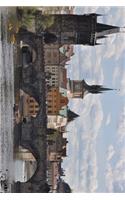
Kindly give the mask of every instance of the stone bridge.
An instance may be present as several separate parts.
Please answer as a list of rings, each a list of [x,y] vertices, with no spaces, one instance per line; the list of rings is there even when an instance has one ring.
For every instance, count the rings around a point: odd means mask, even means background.
[[[46,107],[45,81],[44,66],[44,61],[43,42],[43,38],[41,37],[36,36],[35,34],[25,30],[21,30],[19,33],[18,38],[19,42],[21,40],[25,43],[29,45],[36,51],[37,55],[37,57],[34,63],[30,63],[29,66],[22,68],[22,80],[21,87],[25,92],[34,97],[39,104],[40,108],[36,118],[31,118],[31,120],[25,124],[21,123],[15,126],[14,132],[14,136],[18,138],[19,141],[18,141],[20,145],[27,149],[33,154],[37,161],[37,168],[33,176],[28,181],[24,183],[18,182],[14,183],[13,188],[13,192],[19,192],[23,193],[30,192],[47,192],[49,191],[49,187],[46,181],[46,168],[47,156],[46,149],[47,149],[46,134],[47,130],[46,123],[47,125]]]
[[[44,47],[43,49],[44,38],[36,35],[37,34],[28,31],[24,29],[21,29],[18,34],[17,39],[18,41],[22,41],[30,46],[36,53],[36,58],[34,62],[29,64],[27,67],[23,67],[22,72],[22,82],[21,86],[24,91],[30,95],[34,97],[40,105],[43,100],[43,88],[45,88],[45,82],[44,63]]]

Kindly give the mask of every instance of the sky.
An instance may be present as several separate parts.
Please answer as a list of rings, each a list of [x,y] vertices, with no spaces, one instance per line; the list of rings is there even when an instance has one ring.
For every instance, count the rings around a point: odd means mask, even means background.
[[[72,79],[85,79],[88,84],[103,84],[104,86],[118,89],[113,91],[107,91],[106,93],[97,95],[89,94],[83,99],[71,99],[68,106],[75,112],[81,116],[67,126],[67,131],[66,136],[69,142],[67,146],[67,156],[63,162],[63,166],[66,175],[64,178],[71,187],[74,192],[125,192],[125,55],[125,33],[118,33],[109,36],[108,38],[102,40],[102,45],[93,47],[80,45],[75,45],[74,48],[75,54],[72,58],[67,68],[68,70],[68,76]],[[80,14],[95,12],[104,15],[98,18],[98,21],[104,23],[124,27],[125,25],[125,7],[75,7],[75,13]]]

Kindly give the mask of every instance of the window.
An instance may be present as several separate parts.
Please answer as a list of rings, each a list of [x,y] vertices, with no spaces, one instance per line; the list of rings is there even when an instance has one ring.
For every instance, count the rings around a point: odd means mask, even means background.
[[[57,57],[58,53],[59,52],[54,51],[56,52],[53,52],[53,56],[56,57]]]
[[[61,103],[64,103],[65,102],[64,99],[61,99]]]
[[[51,62],[52,61],[48,59],[48,63],[50,64]]]
[[[81,88],[81,84],[77,83],[79,84],[75,84],[75,90],[80,90]]]
[[[48,105],[48,108],[51,108],[51,105]]]
[[[47,99],[49,100],[47,101],[51,103],[53,101],[51,99]]]
[[[28,111],[31,113],[29,114],[34,114],[34,111],[32,110]]]
[[[47,57],[51,58],[49,57],[51,57],[51,52],[47,52]]]

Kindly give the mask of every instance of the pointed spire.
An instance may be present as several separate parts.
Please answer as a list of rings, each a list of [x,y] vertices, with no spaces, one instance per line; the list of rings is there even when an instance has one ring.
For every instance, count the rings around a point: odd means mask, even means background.
[[[116,89],[106,88],[101,85],[88,85],[83,79],[83,85],[84,89],[90,93],[96,94],[100,93],[104,93],[102,92],[110,90],[114,90]]]
[[[111,30],[118,29],[119,31],[120,27],[116,26],[109,25],[105,24],[97,23],[96,30],[98,32],[106,31],[107,30]]]
[[[79,115],[69,109],[68,108],[68,113],[67,111],[68,116],[67,119],[68,117],[68,122],[72,121],[76,118],[80,116]]]
[[[105,24],[97,23],[96,30],[96,38],[99,39],[105,37],[107,35],[120,32],[120,27],[109,25]]]
[[[90,85],[92,86],[88,86],[88,92],[97,94],[98,93],[103,93],[105,91],[112,90],[114,90],[110,88],[106,88],[101,85]]]

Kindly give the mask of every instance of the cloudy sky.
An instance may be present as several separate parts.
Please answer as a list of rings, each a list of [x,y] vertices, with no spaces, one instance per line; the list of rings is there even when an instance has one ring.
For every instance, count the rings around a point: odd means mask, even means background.
[[[109,91],[104,94],[98,95],[88,95],[82,100],[78,99],[70,100],[69,107],[81,116],[74,121],[70,123],[67,128],[68,131],[67,136],[69,142],[67,148],[68,157],[64,159],[63,165],[66,175],[65,179],[70,185],[74,192],[125,192],[125,33],[114,34],[106,39],[102,40],[103,45],[94,47],[75,45],[75,53],[68,65],[68,75],[73,79],[85,79],[90,84],[96,83],[97,84],[102,84],[105,86],[118,89],[117,91]],[[95,12],[105,15],[99,18],[98,21],[112,25],[125,26],[125,7],[78,7],[74,9],[77,14],[81,14]]]

